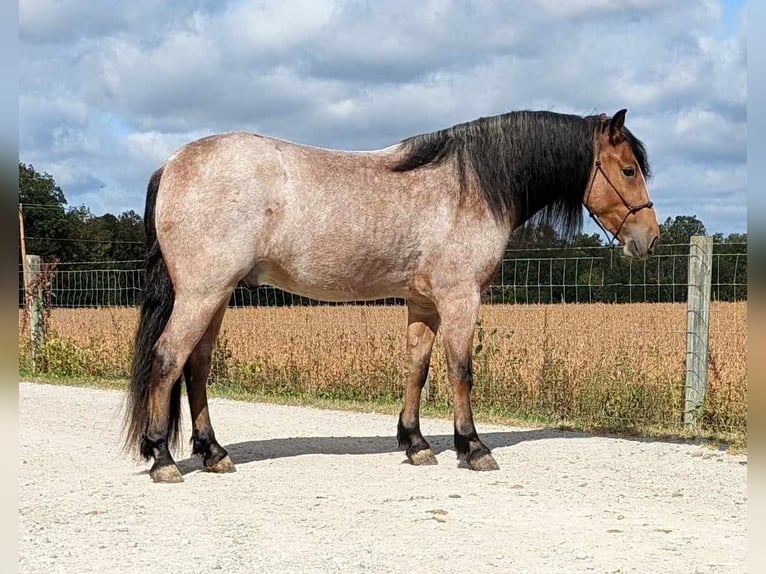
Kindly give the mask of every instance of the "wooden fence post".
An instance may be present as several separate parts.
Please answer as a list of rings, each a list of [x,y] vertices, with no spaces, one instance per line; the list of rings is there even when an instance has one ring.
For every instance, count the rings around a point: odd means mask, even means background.
[[[686,428],[694,427],[699,424],[707,390],[708,374],[708,347],[712,270],[713,238],[709,236],[692,236],[690,243],[688,278],[687,321],[687,345],[686,368],[685,399],[683,421]]]
[[[33,371],[37,371],[41,351],[45,342],[44,293],[43,287],[38,280],[42,272],[42,266],[41,257],[37,255],[26,255],[27,271],[27,283],[25,287],[27,299],[26,304],[29,315],[30,333],[30,340],[32,344],[32,353]]]

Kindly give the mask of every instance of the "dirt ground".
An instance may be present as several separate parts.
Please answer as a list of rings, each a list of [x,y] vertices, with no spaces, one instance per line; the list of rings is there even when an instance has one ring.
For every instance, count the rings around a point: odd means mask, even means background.
[[[218,437],[227,448],[239,471],[219,476],[203,472],[187,446],[177,459],[186,480],[180,484],[152,484],[145,466],[119,452],[122,393],[72,387],[19,383],[20,460],[19,465],[19,571],[24,572],[260,572],[637,572],[744,572],[746,557],[746,455],[732,455],[696,445],[485,425],[478,421],[479,433],[492,449],[502,470],[482,474],[458,467],[453,448],[451,421],[424,419],[422,426],[440,460],[437,466],[413,468],[395,448],[396,417],[219,400],[211,401],[211,413]],[[183,436],[191,434],[187,413]]]

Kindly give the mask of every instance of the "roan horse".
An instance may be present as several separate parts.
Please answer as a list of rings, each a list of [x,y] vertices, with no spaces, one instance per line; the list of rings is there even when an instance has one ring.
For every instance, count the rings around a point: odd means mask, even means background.
[[[192,444],[207,470],[228,473],[236,468],[215,437],[208,410],[206,387],[212,351],[230,295],[241,280],[251,285],[267,284],[314,299],[337,301],[406,298],[408,311],[407,344],[410,364],[398,426],[398,443],[414,466],[437,462],[419,427],[419,405],[436,331],[442,328],[449,380],[454,390],[454,436],[457,455],[473,470],[496,470],[497,464],[475,429],[471,408],[472,344],[482,290],[493,280],[513,230],[533,218],[553,225],[570,236],[582,226],[582,206],[623,244],[626,256],[643,259],[651,255],[659,238],[658,220],[645,186],[649,171],[644,145],[624,126],[625,109],[610,118],[604,115],[582,117],[548,112],[516,111],[409,138],[382,150],[359,152],[333,151],[247,133],[230,133],[206,137],[185,145],[151,176],[146,199],[146,286],[141,307],[126,413],[126,445],[154,463],[149,474],[157,483],[183,480],[170,452],[179,437],[181,381],[185,379],[193,425]]]

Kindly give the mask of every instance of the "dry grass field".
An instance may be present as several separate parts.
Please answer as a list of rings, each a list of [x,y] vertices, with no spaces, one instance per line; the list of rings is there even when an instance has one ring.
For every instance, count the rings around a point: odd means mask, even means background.
[[[590,428],[641,431],[648,428],[678,429],[682,418],[686,344],[686,308],[684,304],[483,305],[475,343],[475,403],[480,410],[519,417],[572,422]],[[325,398],[396,401],[402,394],[406,365],[404,344],[406,313],[404,307],[312,307],[229,309],[214,359],[214,385],[235,387],[239,390],[278,395],[301,394]],[[51,310],[51,332],[45,351],[46,371],[56,376],[118,378],[127,376],[137,309],[127,308]],[[703,418],[707,431],[744,433],[746,417],[746,303],[714,303],[711,312],[709,394]],[[448,405],[451,393],[446,382],[443,348],[437,338],[432,367],[430,403]],[[20,343],[21,369],[29,369],[29,349]]]

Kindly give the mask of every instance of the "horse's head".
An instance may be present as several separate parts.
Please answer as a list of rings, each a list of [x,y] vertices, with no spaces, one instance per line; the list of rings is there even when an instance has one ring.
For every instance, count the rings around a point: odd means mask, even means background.
[[[652,254],[659,240],[659,230],[658,219],[647,189],[648,165],[643,145],[624,126],[626,109],[618,111],[611,119],[604,115],[595,135],[594,164],[588,189],[585,194],[583,203],[599,226],[621,242],[625,254],[633,258],[646,259]]]

